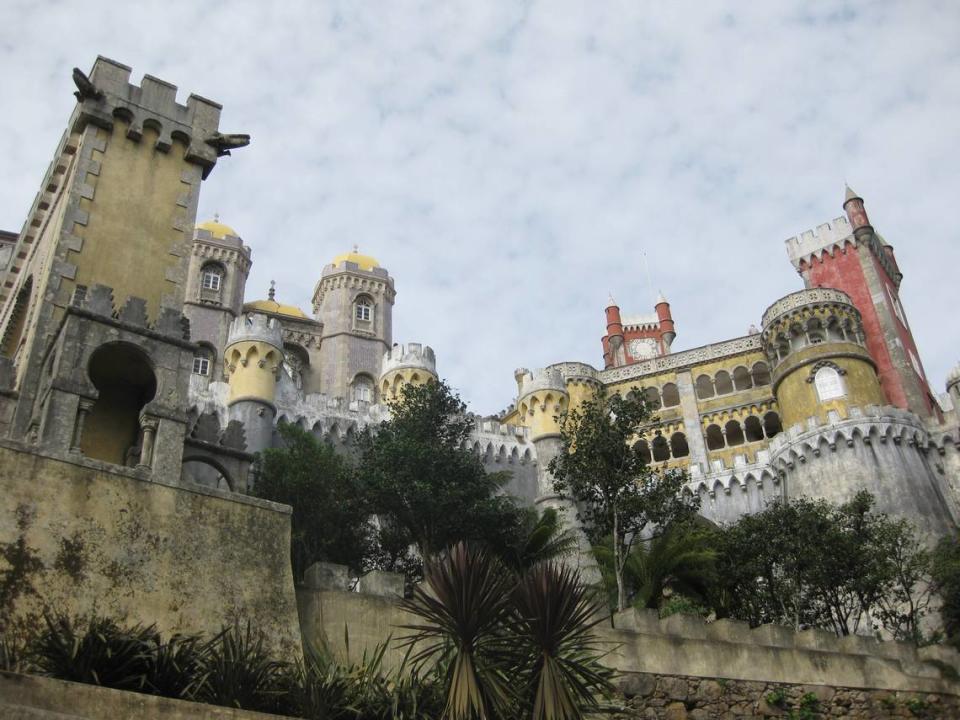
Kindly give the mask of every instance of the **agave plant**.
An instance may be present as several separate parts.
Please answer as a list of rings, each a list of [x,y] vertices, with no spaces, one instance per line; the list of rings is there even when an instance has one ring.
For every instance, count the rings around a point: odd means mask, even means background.
[[[512,611],[510,597],[514,577],[491,552],[460,543],[426,569],[425,577],[430,593],[418,586],[411,599],[403,601],[402,606],[422,619],[422,623],[404,626],[413,633],[404,638],[404,645],[413,649],[411,660],[417,670],[429,662],[441,662],[445,668],[444,684],[446,689],[444,717],[453,720],[492,720],[511,716],[516,697],[511,675],[514,644],[505,631]]]
[[[62,679],[128,690],[142,691],[145,687],[152,660],[155,627],[138,625],[125,629],[111,619],[99,618],[75,622],[66,615],[46,616],[44,628],[34,640],[32,649],[36,666],[41,673]]]
[[[207,675],[206,665],[212,649],[212,644],[218,640],[219,636],[212,641],[205,641],[202,636],[175,634],[164,643],[158,633],[154,638],[154,652],[146,680],[145,689],[152,694],[173,698],[192,698],[195,693],[205,682]]]
[[[566,527],[560,514],[555,508],[547,508],[538,516],[532,510],[522,530],[522,534],[516,546],[506,548],[502,553],[502,560],[515,571],[521,573],[539,563],[560,558],[571,553],[577,546],[577,539],[574,532]]]
[[[515,613],[512,623],[512,632],[526,652],[520,655],[523,661],[517,669],[518,677],[522,678],[522,703],[525,716],[537,720],[580,720],[586,711],[599,707],[598,697],[612,689],[610,681],[613,672],[598,663],[603,651],[591,630],[606,617],[604,603],[594,590],[583,585],[576,570],[552,562],[538,564],[520,577],[512,593]]]

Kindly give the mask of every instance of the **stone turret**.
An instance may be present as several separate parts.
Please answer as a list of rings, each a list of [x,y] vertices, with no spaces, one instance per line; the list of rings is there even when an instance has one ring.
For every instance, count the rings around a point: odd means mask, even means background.
[[[381,401],[390,401],[397,398],[404,385],[421,385],[437,378],[435,354],[431,347],[417,343],[396,344],[384,354],[378,386]]]
[[[248,314],[238,318],[232,323],[224,356],[224,367],[229,383],[228,410],[229,420],[239,420],[246,428],[247,448],[251,453],[259,451],[271,446],[273,422],[276,415],[275,395],[277,382],[284,357],[281,324],[277,319],[257,314]]]

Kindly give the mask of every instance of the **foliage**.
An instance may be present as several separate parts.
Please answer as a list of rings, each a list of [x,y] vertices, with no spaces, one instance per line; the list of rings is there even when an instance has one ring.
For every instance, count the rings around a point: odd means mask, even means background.
[[[776,501],[761,513],[744,517],[719,535],[718,584],[713,597],[725,599],[721,611],[756,625],[773,622],[797,627],[823,627],[843,636],[858,632],[871,614],[881,620],[889,631],[902,637],[917,640],[919,624],[930,600],[926,597],[927,559],[909,524],[872,511],[873,497],[863,490],[848,502],[837,506],[826,501],[803,498]]]
[[[521,523],[516,534],[513,538],[508,537],[501,547],[494,548],[501,560],[513,571],[521,573],[539,563],[564,557],[577,549],[577,537],[573,530],[566,527],[561,512],[554,508],[546,507],[538,516],[535,510],[525,510],[520,517]]]
[[[453,720],[504,720],[527,716],[540,720],[565,720],[583,717],[584,711],[598,707],[596,695],[609,689],[609,672],[598,663],[598,651],[591,630],[602,618],[602,603],[581,585],[577,572],[550,562],[539,563],[520,575],[511,574],[489,550],[459,543],[425,572],[429,591],[419,587],[403,607],[424,621],[407,627],[412,632],[405,641],[415,651],[412,660],[418,667],[431,660],[445,667],[446,704],[444,717]]]
[[[369,520],[370,510],[353,471],[342,457],[328,444],[316,439],[313,435],[293,424],[281,424],[279,428],[284,447],[264,450],[258,461],[253,490],[255,496],[292,506],[291,557],[295,577],[299,578],[313,562],[322,561],[344,564],[358,571],[369,565],[372,548],[373,528]]]
[[[153,654],[146,676],[145,691],[159,696],[175,698],[193,698],[197,688],[205,682],[207,674],[207,662],[210,656],[211,648],[218,638],[208,642],[198,635],[173,634],[165,643],[158,632],[153,639]]]
[[[674,594],[663,601],[660,605],[658,614],[661,619],[677,614],[686,615],[693,615],[703,618],[710,614],[710,610],[696,601],[684,595]]]
[[[666,527],[672,522],[691,517],[699,507],[699,498],[681,492],[686,479],[683,472],[666,469],[655,471],[648,466],[638,444],[633,442],[651,419],[649,406],[642,400],[640,392],[635,388],[627,396],[607,395],[602,391],[579,407],[561,416],[561,451],[550,462],[548,468],[554,478],[554,488],[561,496],[576,501],[589,539],[595,546],[608,541],[612,552],[612,567],[617,586],[617,610],[625,609],[628,595],[624,583],[625,564],[633,546],[650,527]]]
[[[714,548],[716,533],[702,521],[669,524],[659,535],[635,544],[625,562],[623,579],[628,603],[640,608],[658,608],[663,603],[666,592],[675,592],[689,599],[691,603],[698,606],[706,602],[716,578],[715,568],[717,552]],[[594,552],[606,585],[615,604],[617,588],[613,569],[612,544],[608,541],[595,547]]]
[[[380,522],[380,545],[404,560],[407,546],[414,545],[427,563],[444,548],[461,540],[470,540],[493,544],[516,533],[521,521],[521,512],[510,499],[497,493],[508,478],[507,473],[487,474],[479,457],[465,445],[473,426],[473,419],[466,414],[464,402],[444,383],[432,381],[421,386],[405,385],[400,396],[391,406],[391,417],[375,428],[366,428],[357,438],[364,489]]]
[[[932,554],[931,571],[942,604],[940,610],[944,625],[944,632],[948,641],[955,646],[960,647],[960,533],[940,540]]]

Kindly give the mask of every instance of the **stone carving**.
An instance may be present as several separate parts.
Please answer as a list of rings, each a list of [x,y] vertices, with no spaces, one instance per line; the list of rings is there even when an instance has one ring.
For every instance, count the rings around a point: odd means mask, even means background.
[[[74,94],[79,102],[83,102],[87,98],[99,101],[103,99],[104,95],[79,68],[74,67],[72,71],[72,79],[78,90]]]
[[[251,137],[247,134],[226,134],[217,132],[205,139],[205,143],[216,149],[217,157],[227,156],[231,155],[230,149],[238,149],[249,145]]]

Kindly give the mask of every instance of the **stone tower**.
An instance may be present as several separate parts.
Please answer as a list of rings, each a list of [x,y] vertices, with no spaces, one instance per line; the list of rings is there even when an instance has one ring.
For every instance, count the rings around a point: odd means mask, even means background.
[[[313,295],[313,312],[323,326],[321,342],[321,391],[331,397],[344,397],[351,401],[374,402],[384,354],[392,349],[392,312],[395,296],[394,281],[373,257],[361,254],[355,250],[341,255],[324,268]]]
[[[849,295],[861,314],[870,354],[875,361],[880,382],[887,402],[925,418],[940,415],[939,407],[929,386],[905,312],[899,298],[901,278],[893,248],[873,229],[861,198],[847,186],[843,207],[847,216],[787,241],[788,255],[808,288],[837,288]]]
[[[628,316],[622,316],[619,307],[611,296],[605,311],[606,319],[606,334],[602,339],[604,363],[605,368],[622,367],[669,354],[676,335],[675,327],[669,303],[660,293],[656,300],[653,314]]]
[[[421,385],[437,378],[435,354],[431,347],[415,343],[394,345],[383,357],[379,384],[379,401],[386,402],[396,399],[405,385]]]
[[[184,313],[190,322],[192,340],[201,346],[193,370],[195,375],[204,376],[207,382],[220,377],[214,370],[221,363],[217,352],[227,345],[228,335],[233,322],[241,313],[246,282],[251,265],[251,249],[244,244],[236,231],[218,220],[200,223],[194,230],[186,281]]]
[[[259,314],[246,314],[233,321],[224,353],[224,365],[229,384],[229,394],[227,403],[229,420],[241,422],[246,432],[247,450],[252,453],[271,447],[274,421],[276,414],[276,387],[284,357],[283,350],[282,327],[279,320]]]
[[[74,70],[78,102],[20,235],[0,295],[0,349],[15,365],[13,384],[18,398],[8,434],[39,445],[51,453],[78,453],[112,463],[133,465],[177,479],[183,442],[188,375],[196,347],[189,342],[189,327],[181,315],[200,185],[228,146],[239,147],[249,140],[244,136],[222,136],[218,131],[220,105],[192,94],[183,106],[176,101],[176,87],[147,74],[139,86],[129,83],[131,68],[99,56],[89,76]]]

